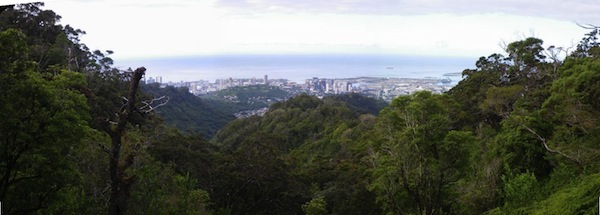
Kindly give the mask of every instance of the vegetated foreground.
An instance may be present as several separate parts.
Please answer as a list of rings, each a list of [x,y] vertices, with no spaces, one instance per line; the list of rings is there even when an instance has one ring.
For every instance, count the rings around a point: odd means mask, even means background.
[[[84,31],[56,24],[60,17],[52,11],[43,10],[41,3],[0,7],[0,135],[0,198],[2,214],[381,214],[596,214],[600,192],[600,177],[598,165],[600,152],[600,52],[598,27],[590,26],[590,32],[564,60],[558,58],[566,49],[550,46],[545,48],[541,39],[530,38],[510,43],[503,54],[494,54],[476,60],[476,68],[463,70],[464,80],[444,95],[422,92],[398,97],[388,104],[356,94],[320,98],[302,95],[271,105],[266,114],[232,121],[219,130],[220,117],[185,133],[166,125],[157,113],[192,112],[201,117],[220,114],[213,105],[211,110],[201,102],[188,106],[176,105],[190,95],[186,90],[170,89],[162,91],[138,85],[145,68],[121,71],[112,67],[111,51],[91,51],[79,39]],[[173,118],[175,123],[192,124],[189,120]]]

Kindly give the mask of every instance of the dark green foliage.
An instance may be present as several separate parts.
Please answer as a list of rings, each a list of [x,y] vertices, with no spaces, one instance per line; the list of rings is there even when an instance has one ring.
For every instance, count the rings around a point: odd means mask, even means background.
[[[478,68],[474,70],[469,69],[463,70],[463,80],[456,86],[451,89],[448,93],[451,96],[462,106],[462,110],[468,113],[468,117],[464,121],[466,124],[462,126],[474,128],[481,122],[484,122],[497,128],[502,117],[488,113],[479,109],[484,99],[489,88],[495,86],[501,86],[503,79],[503,75],[506,71],[508,66],[503,55],[493,54],[487,58],[481,57],[476,64]]]
[[[537,199],[541,193],[540,187],[538,182],[534,174],[527,172],[514,176],[503,176],[502,178],[504,185],[501,193],[503,198],[505,199],[505,205],[516,208],[528,205],[529,204]]]
[[[600,111],[600,95],[600,73],[597,71],[600,71],[600,66],[598,62],[594,62],[593,64],[589,65],[587,70],[579,75],[576,85],[575,91],[576,89],[581,95],[582,102],[588,104],[592,109],[596,111]]]
[[[589,57],[596,58],[600,55],[600,43],[598,40],[598,36],[600,32],[598,28],[594,28],[591,32],[587,33],[577,46],[577,48],[571,55],[571,57],[578,58],[585,58]]]
[[[9,29],[1,32],[0,37],[0,46],[2,49],[0,53],[0,59],[2,59],[0,62],[0,73],[7,74],[25,70],[32,66],[26,62],[28,55],[28,48],[26,44],[25,35],[21,31],[14,29]]]
[[[519,66],[534,66],[538,63],[544,60],[547,57],[541,52],[545,50],[542,46],[543,42],[541,39],[535,38],[530,37],[520,41],[516,41],[511,43],[507,46],[506,50],[509,54],[511,59],[518,64],[523,64]]]
[[[284,102],[273,104],[269,112],[263,117],[252,117],[234,121],[218,133],[212,141],[218,143],[234,151],[234,155],[241,151],[248,153],[254,151],[246,148],[258,144],[279,155],[269,160],[277,160],[283,164],[279,169],[286,179],[293,187],[287,186],[286,190],[278,191],[286,193],[288,204],[294,204],[300,213],[300,205],[309,201],[308,187],[315,185],[321,190],[319,195],[323,196],[327,202],[327,210],[339,214],[377,214],[379,210],[375,203],[375,196],[366,189],[368,178],[365,172],[367,167],[361,163],[361,159],[364,154],[358,149],[359,145],[356,140],[364,135],[372,125],[374,116],[361,114],[370,108],[378,107],[377,101],[357,95],[348,95],[348,97],[328,97],[321,100],[315,97],[306,95],[300,95]],[[261,160],[272,155],[264,155],[260,152],[254,160]],[[343,101],[356,101],[351,104]]]
[[[136,183],[137,188],[132,192],[129,207],[133,209],[127,213],[133,215],[137,214],[141,215],[148,214],[186,214],[190,215],[203,214],[211,214],[208,210],[210,199],[209,194],[205,191],[199,188],[197,184],[197,179],[193,178],[188,175],[182,175],[175,172],[171,166],[158,162],[144,163],[146,164],[135,172],[141,179]]]
[[[41,9],[42,2],[0,8],[0,139],[0,198],[3,214],[103,214],[111,208],[111,182],[121,182],[128,185],[123,197],[128,208],[126,214],[464,214],[596,214],[600,192],[600,99],[600,69],[598,29],[593,29],[564,62],[547,53],[558,48],[550,46],[546,53],[541,39],[529,38],[506,45],[506,55],[496,54],[480,58],[475,64],[476,68],[463,70],[464,79],[446,95],[423,92],[397,98],[389,105],[357,94],[338,95],[321,99],[313,96],[299,95],[284,102],[272,103],[290,96],[282,90],[267,85],[232,88],[201,99],[189,93],[188,89],[143,85],[144,92],[128,94],[133,70],[121,71],[112,67],[111,51],[90,51],[78,40],[83,31],[59,25],[60,16],[51,11]],[[158,115],[144,111],[142,101],[164,96],[170,98],[169,103],[156,109]],[[231,113],[271,105],[266,115],[234,120]],[[109,161],[117,148],[122,154]],[[120,147],[108,147],[116,140]],[[121,128],[119,135],[114,135],[115,128]],[[126,98],[138,97],[132,103]]]
[[[299,183],[296,178],[290,176],[290,167],[285,161],[283,155],[280,150],[276,148],[277,141],[269,137],[269,134],[262,134],[258,133],[250,136],[233,151],[222,155],[218,161],[217,173],[212,196],[215,200],[215,206],[218,208],[225,208],[231,210],[235,214],[298,214],[301,212],[300,203],[304,200],[301,195],[302,187]]]
[[[377,100],[373,98],[360,95],[360,94],[353,93],[351,94],[347,94],[335,95],[330,98],[334,98],[333,99],[345,102],[349,107],[356,110],[362,114],[368,114],[377,115],[384,108],[389,105],[389,104],[382,100]]]
[[[531,214],[598,214],[598,198],[600,195],[600,175],[596,173],[581,178],[555,192],[546,199],[529,207],[531,209],[527,212]]]
[[[456,213],[452,207],[457,201],[454,192],[453,184],[463,177],[467,160],[467,147],[475,141],[470,132],[457,131],[454,123],[461,114],[454,114],[457,110],[458,105],[446,95],[433,95],[429,92],[418,92],[413,95],[396,98],[389,107],[383,110],[380,115],[381,119],[376,127],[377,136],[374,140],[374,151],[368,158],[372,160],[373,180],[369,186],[377,195],[377,199],[385,212],[397,214],[414,213],[438,214],[449,213]]]
[[[254,85],[250,86],[246,86],[242,87],[238,86],[222,90],[216,92],[210,95],[219,98],[223,98],[228,96],[238,98],[235,100],[244,103],[252,103],[253,99],[263,97],[263,98],[284,99],[290,97],[289,93],[287,91],[283,90],[278,87],[263,85]]]
[[[152,141],[156,143],[148,147],[148,153],[158,161],[167,164],[173,164],[176,172],[182,175],[188,175],[193,178],[198,179],[203,179],[198,182],[199,186],[207,190],[213,190],[211,178],[217,163],[216,159],[218,159],[217,154],[219,150],[217,147],[205,141],[201,135],[186,135],[181,133],[174,129],[165,128],[160,130]]]
[[[288,92],[278,87],[263,85],[253,85],[251,86],[242,86],[244,87],[237,86],[199,96],[205,103],[209,104],[217,110],[219,110],[231,115],[242,111],[255,110],[268,107],[273,104],[279,101],[283,101],[287,99],[291,96]]]
[[[42,3],[33,3],[4,8],[0,16],[0,92],[0,110],[3,119],[0,123],[0,198],[3,213],[12,214],[89,214],[106,213],[108,202],[108,153],[115,150],[106,148],[110,139],[102,132],[113,129],[112,125],[124,105],[123,97],[131,78],[128,73],[112,68],[112,60],[100,51],[89,52],[77,37],[84,32],[66,26],[56,25],[60,17],[51,11],[39,9]],[[162,202],[161,210],[152,211],[168,214],[196,214],[203,211],[208,202],[207,194],[197,187],[195,179],[183,179],[179,176],[167,174],[162,177],[153,173],[143,175],[144,163],[147,169],[158,165],[157,171],[173,172],[170,166],[153,163],[152,159],[144,156],[148,138],[140,138],[138,132],[153,132],[151,124],[139,110],[134,117],[128,117],[127,133],[121,137],[125,146],[121,149],[131,155],[118,166],[133,166],[127,173],[141,174],[140,187],[127,195],[132,195],[130,213],[135,213],[148,205],[143,205],[146,196],[137,194],[156,188],[160,184],[167,184],[157,200],[176,198],[172,201]],[[118,176],[124,181],[134,180],[122,171]],[[153,181],[153,186],[144,186],[147,181]]]
[[[325,215],[327,214],[326,203],[325,199],[321,196],[314,198],[309,202],[301,206],[306,215]]]
[[[45,3],[37,2],[38,3],[20,4],[12,8],[8,8],[0,14],[0,31],[6,30],[11,28],[18,29],[24,33],[27,37],[27,44],[29,47],[29,57],[37,62],[37,71],[47,70],[53,66],[55,66],[76,71],[84,71],[91,62],[88,57],[90,54],[88,48],[83,44],[79,43],[79,37],[86,33],[78,29],[75,29],[68,25],[64,26],[57,24],[60,21],[61,17],[52,11],[40,9]]]
[[[279,109],[290,108],[294,109],[295,108],[302,110],[308,110],[306,109],[316,108],[322,102],[317,98],[306,94],[302,94],[300,95],[295,97],[285,102],[279,103],[274,104],[270,109],[271,109],[271,111]]]
[[[22,46],[27,37],[17,30],[0,31],[0,43],[9,47],[0,49],[0,55],[11,57],[0,59],[0,65],[6,66],[0,74],[0,120],[0,199],[3,204],[2,209],[8,214],[29,213],[38,212],[53,205],[56,210],[65,209],[66,205],[60,205],[61,195],[71,192],[77,192],[77,185],[80,179],[75,168],[73,154],[77,152],[81,140],[84,136],[89,118],[87,111],[86,99],[77,89],[85,85],[83,75],[63,70],[53,74],[36,72],[33,64],[23,62],[26,58],[27,46]]]
[[[142,85],[142,90],[151,96],[156,97],[165,96],[169,98],[167,105],[163,106],[155,112],[165,120],[168,125],[178,128],[181,132],[199,133],[203,134],[205,138],[210,139],[216,132],[227,124],[235,119],[232,112],[223,111],[224,109],[204,99],[199,98],[188,92],[187,88],[177,88],[170,86],[162,88],[157,84],[151,84],[147,85]]]
[[[232,123],[217,134],[212,141],[230,147],[235,147],[247,136],[257,131],[274,134],[285,138],[283,143],[279,143],[277,147],[284,150],[291,150],[301,145],[306,142],[316,141],[333,132],[339,124],[344,123],[351,125],[357,124],[358,116],[366,110],[375,110],[379,104],[377,100],[368,99],[363,96],[351,95],[347,98],[341,97],[327,97],[322,100],[315,97],[303,94],[295,97],[285,102],[273,104],[264,118],[252,117],[236,121]],[[347,103],[342,100],[353,101],[358,101],[353,104]],[[365,102],[360,105],[359,102]]]
[[[580,46],[582,54],[575,54],[553,70],[549,66],[542,51],[541,40],[532,38],[509,44],[507,50],[509,57],[504,58],[500,55],[492,55],[486,59],[481,58],[475,70],[465,70],[464,74],[466,78],[457,86],[450,91],[450,95],[463,104],[463,109],[472,115],[467,118],[466,124],[480,133],[481,148],[476,147],[472,150],[488,163],[473,163],[473,177],[471,184],[463,187],[471,199],[463,203],[465,206],[477,201],[485,201],[488,209],[498,201],[499,196],[478,194],[471,189],[491,189],[501,190],[516,186],[517,181],[507,179],[523,176],[534,177],[539,190],[548,180],[555,181],[552,176],[558,166],[569,166],[577,171],[584,169],[596,169],[598,148],[589,144],[598,139],[596,133],[590,131],[598,128],[597,117],[592,113],[596,96],[595,88],[595,74],[597,69],[593,66],[596,61],[591,53],[597,45],[594,30]],[[527,194],[501,194],[505,197],[500,202],[513,204],[527,202],[531,203],[547,197],[548,193],[540,192],[539,196],[528,195],[529,200],[517,200]],[[517,213],[527,213],[528,209],[518,206],[505,206],[494,211],[512,214]],[[544,189],[550,193],[559,188],[549,184]],[[483,132],[482,128],[492,127],[496,132]],[[497,164],[502,159],[502,168]],[[473,212],[482,210],[473,208]],[[499,177],[506,179],[500,182]]]

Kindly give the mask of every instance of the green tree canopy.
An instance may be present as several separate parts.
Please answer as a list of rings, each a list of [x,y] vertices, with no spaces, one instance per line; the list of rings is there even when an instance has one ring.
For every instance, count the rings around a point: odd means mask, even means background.
[[[370,186],[377,195],[377,199],[385,211],[396,214],[420,213],[425,214],[440,214],[452,212],[453,192],[452,184],[464,176],[464,169],[467,159],[466,146],[475,140],[469,132],[457,131],[455,125],[458,108],[458,104],[446,95],[435,95],[428,92],[418,92],[413,95],[399,97],[394,100],[390,106],[381,112],[380,119],[376,128],[378,136],[374,151],[370,157],[373,167],[373,181]]]
[[[88,127],[87,122],[89,120],[87,99],[77,90],[85,86],[85,80],[83,75],[65,70],[61,70],[56,73],[40,73],[36,72],[34,63],[26,62],[27,56],[26,36],[17,30],[10,29],[0,32],[0,56],[11,56],[0,58],[0,64],[3,70],[0,74],[0,115],[0,140],[1,138],[0,157],[0,200],[3,204],[3,210],[8,213],[26,213],[38,211],[47,208],[52,204],[60,202],[59,194],[71,186],[76,186],[80,179],[75,170],[73,154],[79,147]]]

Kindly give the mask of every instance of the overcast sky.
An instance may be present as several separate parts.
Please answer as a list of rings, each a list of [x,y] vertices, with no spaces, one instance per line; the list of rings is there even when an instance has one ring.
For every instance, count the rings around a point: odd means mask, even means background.
[[[118,59],[175,56],[260,53],[364,53],[478,57],[502,51],[499,44],[531,36],[543,39],[546,45],[573,46],[588,32],[575,23],[600,25],[600,4],[595,0],[491,0],[292,0],[52,0],[46,2],[46,9],[51,9],[63,17],[61,23],[85,30],[87,34],[82,39],[90,48],[115,51],[113,58]]]

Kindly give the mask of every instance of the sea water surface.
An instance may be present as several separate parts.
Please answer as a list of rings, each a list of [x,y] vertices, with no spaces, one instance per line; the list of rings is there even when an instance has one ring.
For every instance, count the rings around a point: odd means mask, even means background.
[[[407,56],[401,55],[353,55],[313,54],[295,55],[288,54],[284,55],[222,55],[179,57],[144,59],[134,59],[117,61],[115,65],[121,69],[132,68],[143,66],[147,68],[146,77],[152,77],[161,76],[163,83],[172,82],[205,80],[213,82],[217,79],[238,78],[264,78],[265,74],[270,79],[286,79],[300,83],[313,77],[324,78],[386,77],[391,78],[450,78],[454,84],[462,78],[460,74],[465,69],[474,67],[476,58],[438,57]]]

